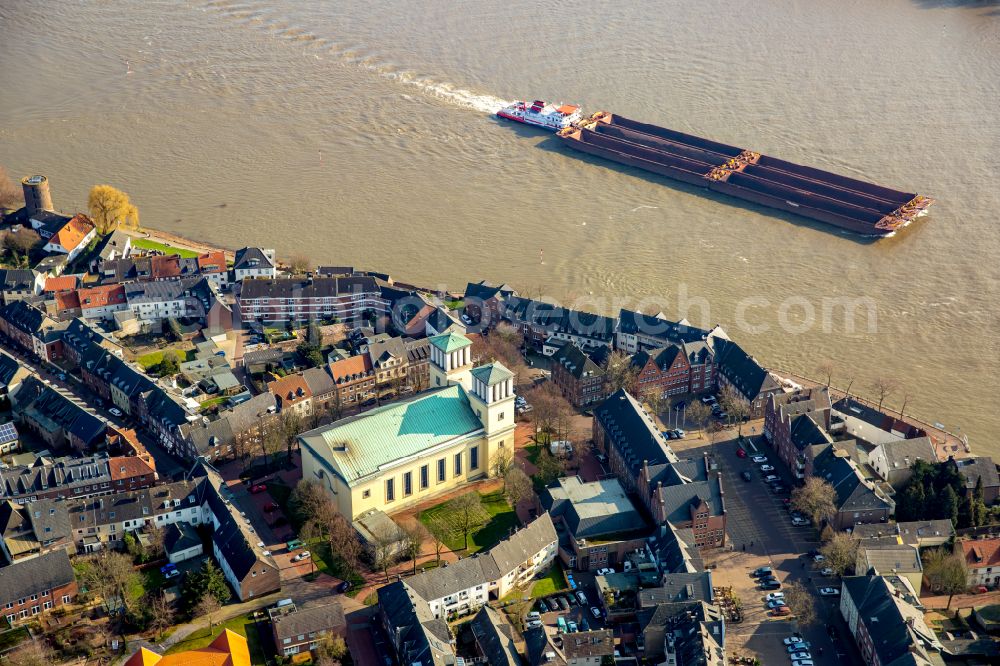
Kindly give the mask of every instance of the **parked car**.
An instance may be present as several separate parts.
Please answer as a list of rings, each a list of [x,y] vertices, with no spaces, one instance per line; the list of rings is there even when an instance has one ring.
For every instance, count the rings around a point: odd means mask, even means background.
[[[750,574],[755,577],[758,577],[766,575],[770,575],[773,573],[773,569],[767,565],[763,567],[759,567]]]
[[[771,483],[775,481],[780,481],[779,477],[773,474],[766,474],[763,478],[765,482],[770,484]]]
[[[790,659],[796,660],[811,659],[811,654],[808,652],[795,652],[790,655]]]
[[[802,660],[792,660],[792,666],[814,666],[814,661],[810,659],[806,659]]]
[[[311,553],[305,549],[299,553],[292,558],[292,562],[298,562],[307,559],[311,557]]]
[[[771,486],[772,493],[777,494],[783,494],[788,492],[788,488],[786,486],[779,484],[775,484]]]
[[[462,314],[460,318],[462,322],[468,326],[471,326],[473,323],[472,319],[467,315],[466,314]]]
[[[578,631],[578,624],[574,621],[571,620],[567,622],[567,633],[574,633]]]
[[[566,597],[557,597],[557,601],[562,609],[562,610],[567,611],[570,609],[570,603]]]
[[[810,643],[806,641],[800,639],[791,643],[787,645],[787,652],[790,654],[797,652],[808,650]]]
[[[791,613],[790,609],[786,605],[781,605],[771,610],[771,614],[775,616],[781,616],[790,615]]]
[[[123,412],[119,409],[116,407],[112,407],[108,410],[111,415],[118,417],[122,417],[123,416]]]
[[[166,575],[169,571],[176,570],[176,565],[172,563],[168,563],[160,568],[160,572]]]
[[[793,517],[790,523],[794,526],[807,526],[811,523],[806,519],[797,517]]]
[[[736,453],[737,457],[741,458],[747,458],[747,454],[748,455],[746,450],[742,448],[738,448]]]
[[[273,502],[269,503],[264,506],[264,512],[269,513],[273,512],[279,508],[277,504]]]
[[[266,492],[267,488],[266,484],[261,483],[253,485],[250,489],[250,493],[257,494],[264,492]]]
[[[762,464],[759,469],[763,472],[773,472],[775,469],[772,465],[766,464]]]
[[[775,609],[786,606],[784,598],[778,598],[767,602],[767,608],[771,609]]]
[[[765,601],[772,601],[778,599],[784,599],[784,593],[782,592],[769,593],[765,598]]]
[[[753,478],[753,477],[750,471],[746,470],[741,473],[741,477],[747,482],[752,482]]]
[[[613,568],[609,568],[605,567],[607,568],[601,568],[596,571],[597,575],[602,575],[600,576],[609,575],[615,573],[614,569]]]
[[[67,377],[65,373],[59,373],[57,376],[60,381],[66,381]]]
[[[789,646],[798,643],[803,642],[802,636],[798,634],[794,634],[788,637],[783,640],[784,645]]]
[[[537,620],[530,620],[526,621],[526,625],[525,626],[529,629],[538,628],[542,627],[543,622],[539,619]]]
[[[750,459],[755,463],[760,464],[768,462],[768,458],[763,455],[755,455]]]
[[[825,561],[825,557],[821,554],[817,553],[812,556],[813,561],[818,563],[821,562]]]
[[[588,601],[586,595],[583,590],[577,590],[576,596],[579,601],[581,605],[588,605]]]
[[[830,587],[819,588],[819,594],[823,596],[839,596],[840,590],[836,588]]]
[[[716,399],[713,395],[709,395],[701,398],[702,402],[707,405],[711,405],[716,403]]]
[[[593,616],[595,619],[599,619],[602,615],[601,611],[599,608],[595,607],[591,607],[590,611]]]
[[[541,618],[540,614],[536,611],[531,611],[533,612],[529,612],[526,616],[526,620],[531,621],[536,620],[540,620]]]
[[[165,573],[164,576],[167,580],[177,577],[181,576],[181,571],[175,568]]]
[[[545,613],[549,612],[550,608],[545,599],[538,599],[538,607],[541,613]]]
[[[834,572],[832,568],[828,567],[825,567],[820,570],[821,575],[826,577],[833,576]]]
[[[337,587],[337,591],[341,593],[345,593],[349,591],[352,587],[352,583],[349,581],[342,581]]]
[[[294,539],[286,543],[286,546],[289,551],[293,551],[298,549],[304,547],[305,543],[299,539]]]
[[[764,582],[759,585],[759,589],[766,591],[771,590],[775,590],[780,589],[781,585],[779,581],[767,581],[769,582]]]
[[[686,431],[682,429],[678,428],[673,431],[675,432],[678,439],[683,439],[686,435]]]

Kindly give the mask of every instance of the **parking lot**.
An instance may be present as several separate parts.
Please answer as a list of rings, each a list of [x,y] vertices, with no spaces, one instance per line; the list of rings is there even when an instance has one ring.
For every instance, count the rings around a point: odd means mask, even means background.
[[[728,628],[728,653],[742,655],[751,653],[769,664],[791,663],[782,640],[799,628],[794,618],[774,617],[765,606],[766,591],[760,590],[750,572],[759,567],[770,566],[781,584],[797,581],[815,595],[816,623],[800,629],[810,645],[810,653],[816,666],[862,662],[839,617],[838,598],[819,596],[819,587],[840,587],[839,579],[823,577],[807,553],[820,547],[819,536],[811,525],[793,527],[790,513],[784,501],[789,495],[772,493],[758,464],[751,461],[755,452],[765,456],[776,470],[766,473],[778,475],[789,489],[795,487],[787,471],[766,445],[756,444],[748,449],[746,459],[737,455],[738,444],[733,430],[732,437],[711,446],[699,441],[687,447],[680,441],[672,444],[680,457],[694,457],[710,451],[714,456],[722,477],[726,503],[728,548],[706,555],[706,565],[713,566],[713,585],[718,588],[729,587],[742,604],[744,620]],[[839,629],[840,637],[835,643],[827,633],[827,624]],[[751,481],[744,480],[742,473],[748,471]]]

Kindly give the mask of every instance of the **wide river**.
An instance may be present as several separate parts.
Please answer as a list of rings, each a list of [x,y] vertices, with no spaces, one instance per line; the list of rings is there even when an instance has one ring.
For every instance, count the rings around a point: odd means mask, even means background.
[[[901,382],[886,403],[969,436],[975,451],[1000,457],[1000,336],[996,314],[1000,273],[1000,3],[950,0],[621,0],[613,3],[525,0],[491,2],[440,0],[295,1],[5,0],[0,5],[0,162],[15,175],[48,174],[57,208],[83,210],[90,185],[106,181],[131,193],[145,224],[233,247],[252,243],[325,263],[377,268],[407,281],[462,290],[467,280],[505,280],[527,293],[610,313],[623,303],[701,324],[718,323],[764,363],[810,375],[825,358],[839,364],[833,382],[866,392],[879,375]],[[543,132],[513,127],[490,116],[503,100],[526,97],[581,103],[587,111],[606,110],[937,198],[930,214],[887,241],[866,242],[826,226],[713,197],[653,176],[571,153]]]

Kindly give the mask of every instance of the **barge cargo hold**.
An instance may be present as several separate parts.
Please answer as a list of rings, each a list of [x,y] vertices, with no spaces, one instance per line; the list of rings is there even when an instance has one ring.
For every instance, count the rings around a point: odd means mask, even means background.
[[[881,237],[890,236],[927,212],[934,200],[928,197],[900,191],[771,157],[756,152],[633,120],[602,111],[557,132],[558,138],[571,148],[731,196],[834,225],[862,235]]]

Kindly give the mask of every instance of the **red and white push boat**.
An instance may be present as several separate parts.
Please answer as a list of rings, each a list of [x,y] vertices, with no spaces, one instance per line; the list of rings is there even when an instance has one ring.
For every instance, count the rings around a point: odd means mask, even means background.
[[[523,101],[516,101],[497,111],[497,116],[513,121],[536,126],[555,131],[562,129],[582,119],[582,113],[580,107],[576,105],[548,104],[540,100],[536,100],[530,104]]]

